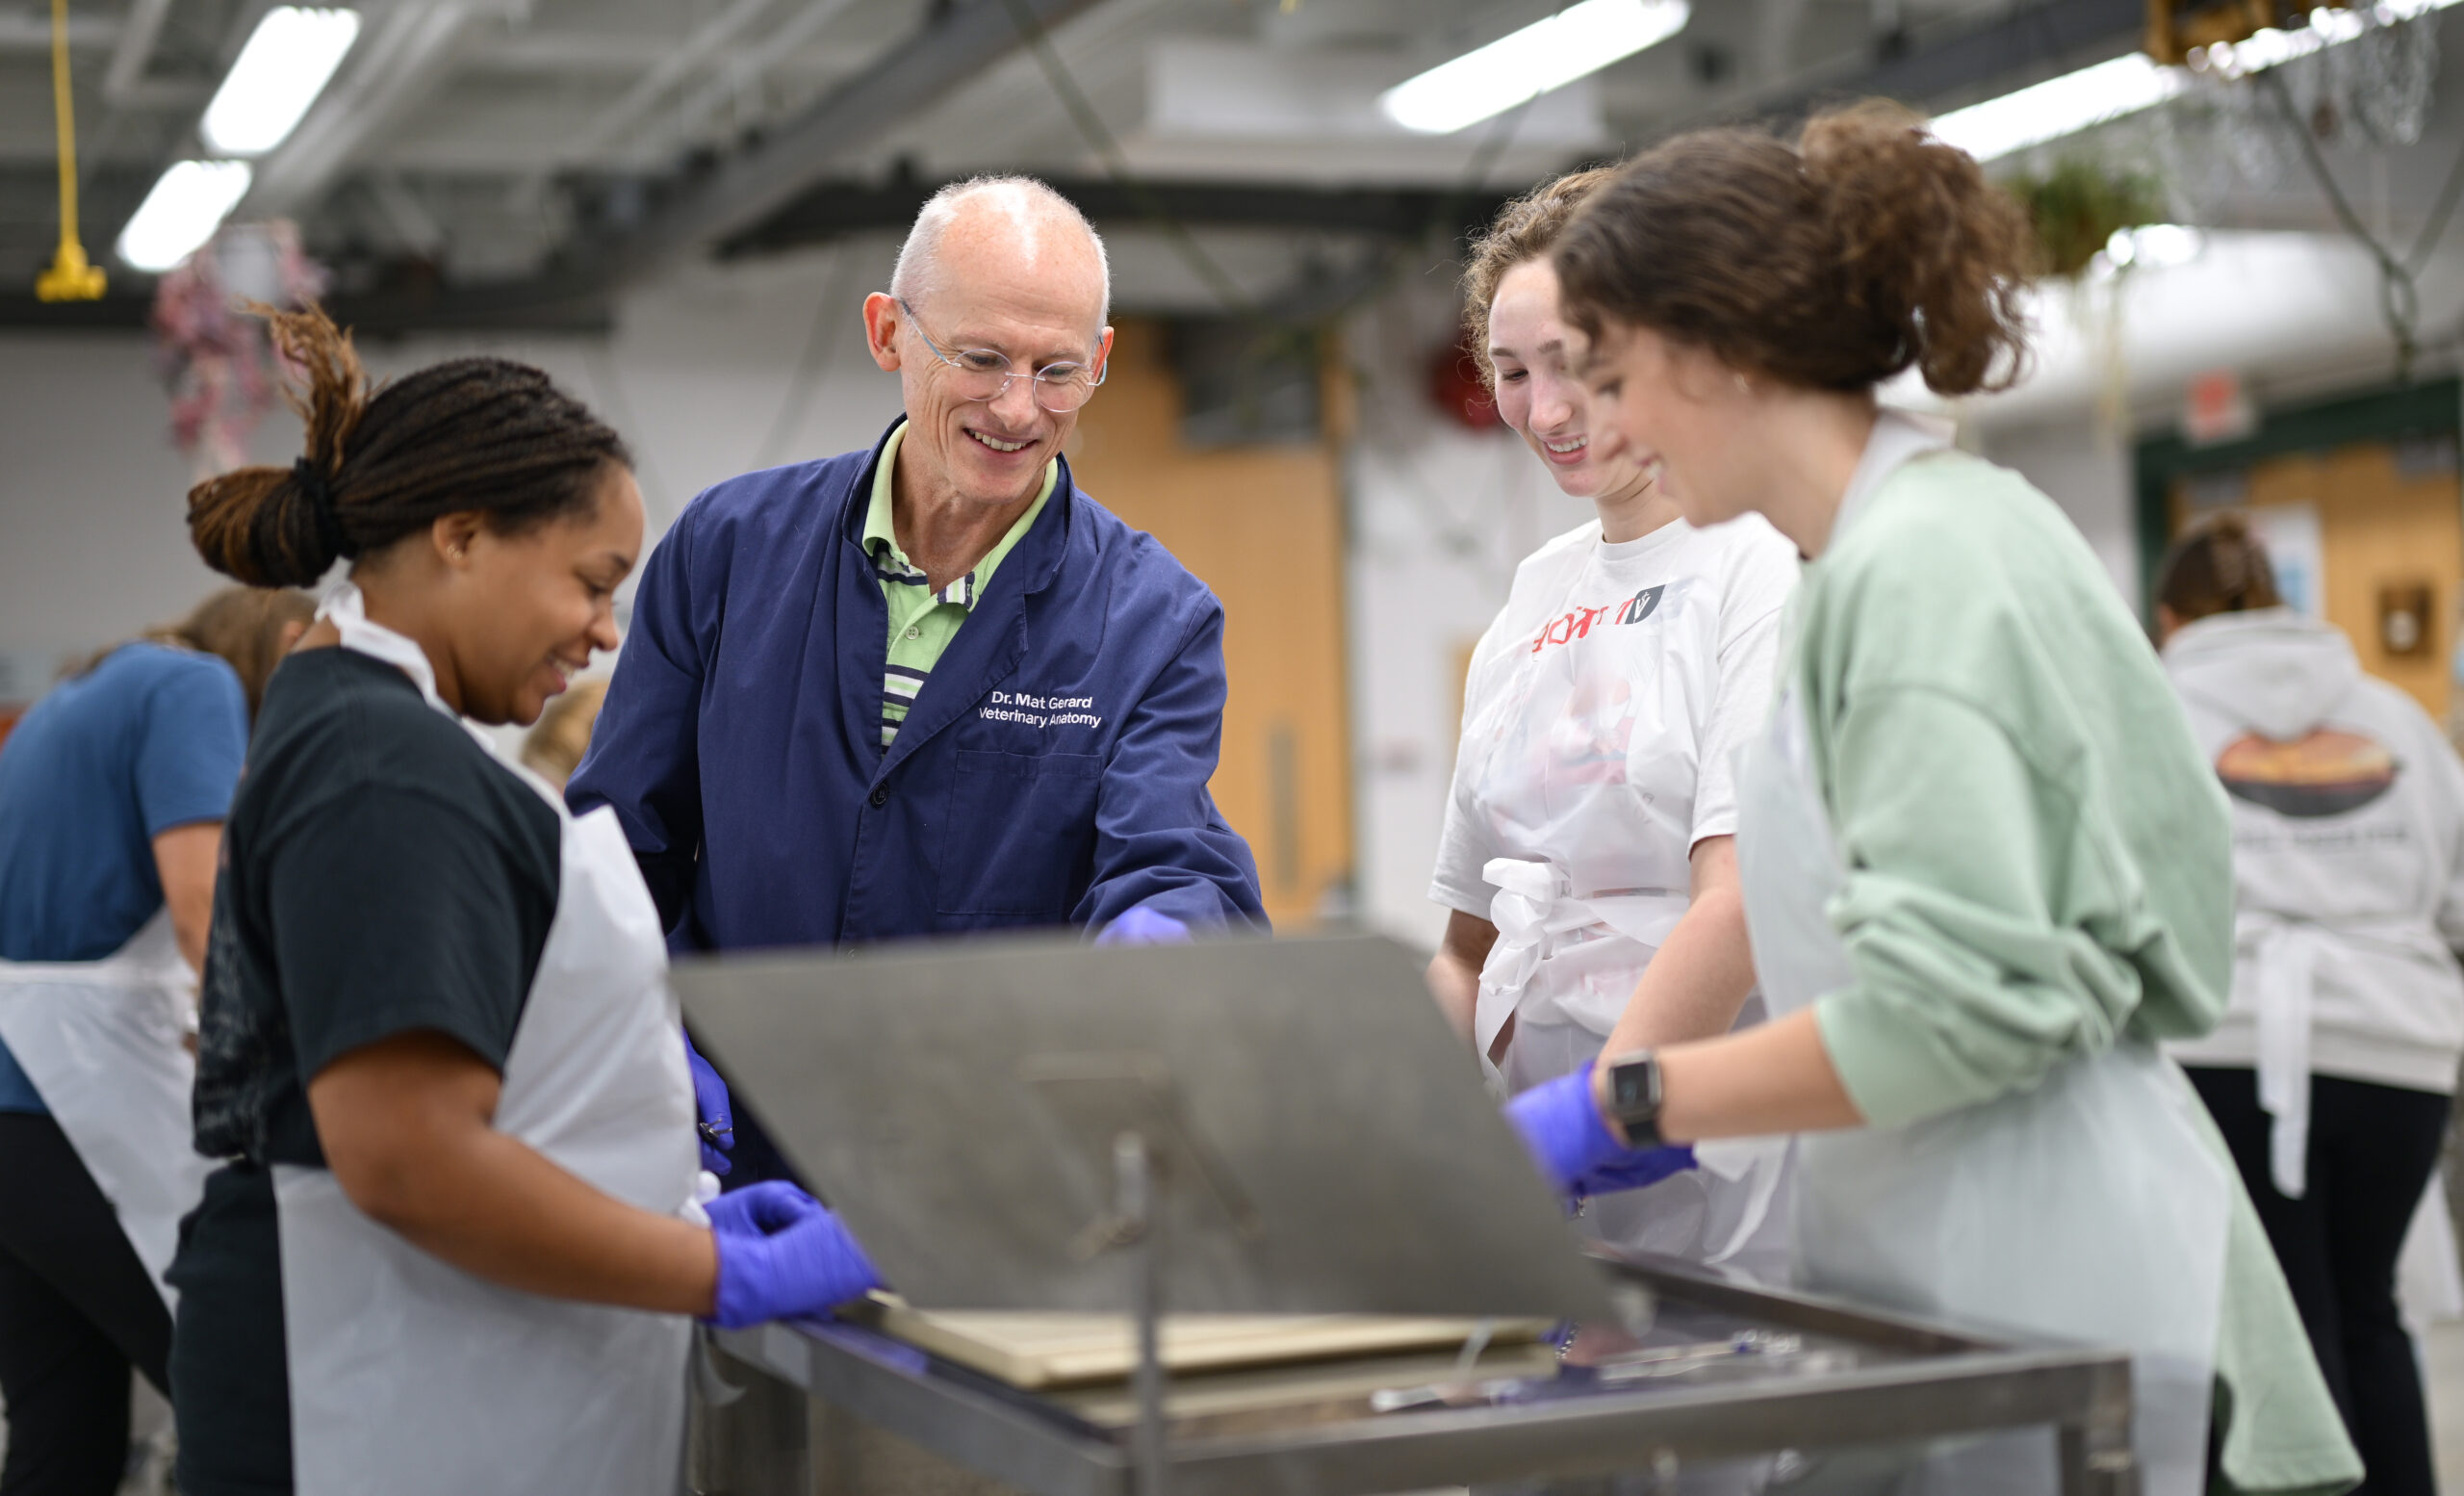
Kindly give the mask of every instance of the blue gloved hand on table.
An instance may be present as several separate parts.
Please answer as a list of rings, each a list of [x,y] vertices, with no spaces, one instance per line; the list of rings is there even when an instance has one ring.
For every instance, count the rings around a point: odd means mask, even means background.
[[[725,1150],[732,1148],[733,1137],[729,1091],[724,1080],[695,1047],[687,1032],[684,1043],[695,1096],[696,1122],[702,1168],[721,1176],[731,1173],[732,1163]]]
[[[1093,943],[1099,946],[1116,944],[1143,945],[1190,942],[1194,939],[1191,930],[1183,921],[1142,906],[1135,906],[1114,920],[1099,934]]]
[[[833,1212],[793,1184],[772,1179],[723,1195],[706,1204],[719,1259],[715,1302],[709,1322],[732,1329],[774,1319],[816,1315],[883,1285],[877,1272],[857,1241]]]
[[[1580,1175],[1575,1182],[1574,1195],[1579,1199],[1648,1187],[1679,1173],[1700,1167],[1691,1145],[1668,1145],[1642,1148],[1624,1149],[1617,1161]]]
[[[1681,1144],[1630,1149],[1618,1140],[1600,1112],[1592,1092],[1590,1065],[1578,1070],[1539,1084],[1512,1097],[1504,1108],[1539,1167],[1560,1194],[1577,1198],[1644,1187],[1697,1165],[1692,1148]]]

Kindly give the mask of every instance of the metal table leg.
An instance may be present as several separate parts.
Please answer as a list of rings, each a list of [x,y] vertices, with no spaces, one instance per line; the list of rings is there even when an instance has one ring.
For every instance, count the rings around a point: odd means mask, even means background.
[[[704,1395],[697,1384],[688,1445],[688,1488],[702,1496],[811,1496],[814,1487],[809,1431],[809,1398],[805,1391],[712,1349],[713,1369],[739,1391],[723,1405]]]
[[[2061,1486],[2064,1496],[2137,1496],[2139,1481],[2131,1445],[2129,1421],[2125,1418],[2118,1423],[2109,1419],[2060,1426],[2058,1431]]]

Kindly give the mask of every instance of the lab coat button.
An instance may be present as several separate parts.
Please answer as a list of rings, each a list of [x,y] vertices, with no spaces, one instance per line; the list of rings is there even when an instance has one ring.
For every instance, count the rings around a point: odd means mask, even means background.
[[[871,806],[877,808],[884,806],[888,798],[886,788],[882,787],[876,787],[870,793],[868,799]]]

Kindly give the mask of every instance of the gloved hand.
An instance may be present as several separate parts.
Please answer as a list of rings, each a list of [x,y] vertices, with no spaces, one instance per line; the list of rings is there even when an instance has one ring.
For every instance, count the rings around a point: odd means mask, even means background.
[[[1669,1145],[1643,1148],[1623,1149],[1617,1161],[1580,1175],[1575,1182],[1573,1194],[1578,1199],[1648,1187],[1676,1174],[1700,1167],[1691,1145]]]
[[[711,1065],[697,1052],[687,1032],[684,1042],[694,1092],[702,1168],[715,1174],[726,1175],[732,1165],[725,1150],[732,1148],[733,1140],[730,1097],[726,1083]]]
[[[1590,1065],[1578,1071],[1541,1083],[1510,1098],[1505,1111],[1540,1168],[1559,1193],[1577,1198],[1639,1188],[1697,1165],[1691,1147],[1681,1145],[1630,1149],[1615,1139],[1592,1096]]]
[[[720,1196],[706,1204],[718,1256],[715,1304],[709,1322],[732,1329],[773,1319],[815,1315],[882,1285],[877,1272],[854,1237],[831,1211],[795,1185],[771,1179]]]
[[[1119,944],[1143,945],[1190,942],[1194,936],[1183,921],[1142,905],[1135,906],[1110,923],[1092,942],[1098,946]]]

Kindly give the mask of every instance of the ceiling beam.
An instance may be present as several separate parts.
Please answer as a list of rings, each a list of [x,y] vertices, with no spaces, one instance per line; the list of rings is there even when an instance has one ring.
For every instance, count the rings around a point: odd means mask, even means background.
[[[836,161],[880,140],[957,87],[1007,58],[1023,43],[1010,6],[1019,5],[1045,30],[1055,29],[1093,7],[1100,0],[963,0],[936,10],[934,18],[851,80],[673,195],[629,232],[580,263],[583,271],[616,288],[639,282],[713,249],[793,202]]]
[[[514,282],[470,286],[441,285],[325,297],[324,306],[335,321],[357,336],[377,339],[436,331],[516,331],[577,334],[603,334],[613,326],[612,303],[592,286],[569,279],[531,279]],[[116,290],[96,301],[46,303],[13,289],[0,297],[0,329],[15,331],[141,331],[147,327],[153,300],[151,293]]]
[[[1436,231],[1454,235],[1488,221],[1509,194],[1493,190],[1459,192],[1434,188],[1327,188],[1305,185],[1210,181],[1144,181],[1129,187],[1109,178],[1043,178],[1107,232],[1136,228],[1160,217],[1193,227],[1269,229],[1359,235],[1415,241]],[[820,245],[854,234],[905,231],[928,197],[943,184],[921,180],[880,183],[841,180],[818,183],[772,217],[723,243],[719,253],[729,259]]]
[[[1145,227],[1157,208],[1181,224],[1199,229],[1260,229],[1351,236],[1396,244],[1418,244],[1432,234],[1460,235],[1490,221],[1508,194],[1491,189],[1462,193],[1440,189],[1333,189],[1274,183],[1147,182],[1133,190],[1107,179],[1046,178],[1108,234]],[[328,299],[336,320],[370,337],[434,329],[469,329],[591,332],[610,325],[612,299],[597,280],[574,273],[552,273],[499,285],[433,285]],[[721,246],[727,257],[750,257],[811,246],[862,233],[902,233],[939,182],[871,183],[840,179],[813,186],[786,210]],[[138,326],[143,324],[147,298],[133,296],[64,311],[22,297],[0,297],[0,326]],[[1269,297],[1269,312],[1306,311],[1293,297]]]
[[[0,53],[47,53],[53,43],[49,14],[29,10],[0,12]],[[117,44],[124,30],[118,21],[73,14],[68,23],[69,43],[73,49],[97,49]]]
[[[2136,49],[2142,38],[2146,16],[2145,0],[2039,0],[1993,21],[1919,43],[1897,55],[1878,59],[1864,69],[1795,83],[1748,101],[1742,112],[1768,117],[1802,116],[1826,103],[1879,95],[1919,107],[1969,102],[1982,84],[2020,87],[2055,69],[2087,65]]]

